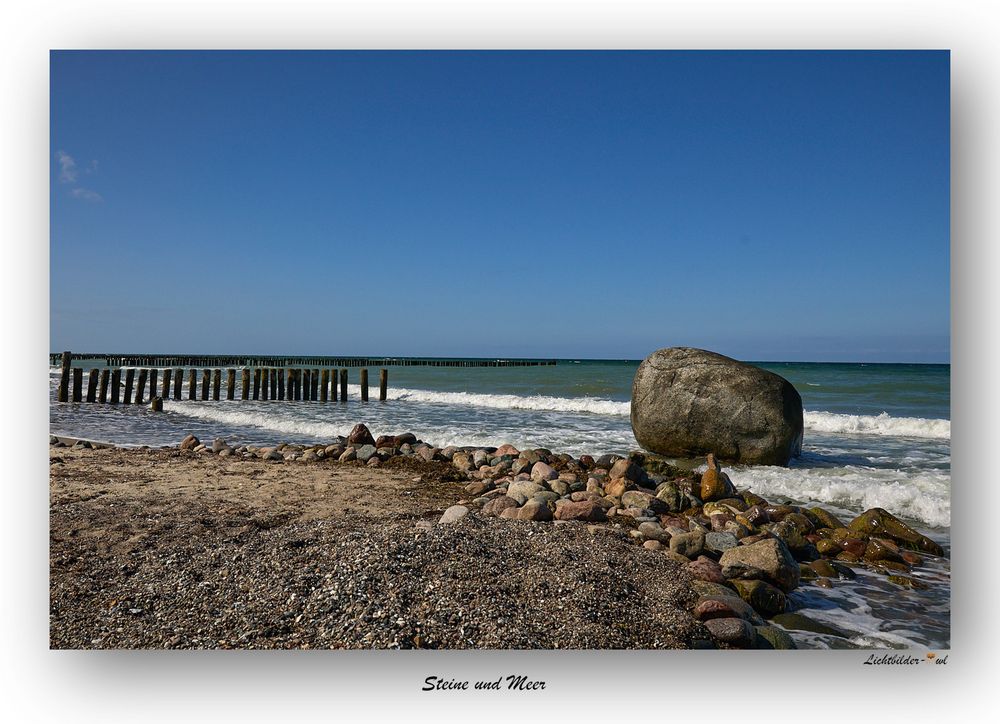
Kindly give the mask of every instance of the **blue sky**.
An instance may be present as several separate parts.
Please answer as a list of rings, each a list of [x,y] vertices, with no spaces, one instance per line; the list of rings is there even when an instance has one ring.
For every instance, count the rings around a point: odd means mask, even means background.
[[[947,52],[71,52],[51,56],[51,346],[53,351],[641,358],[660,346],[696,346],[751,360],[948,362],[949,358],[949,60]]]

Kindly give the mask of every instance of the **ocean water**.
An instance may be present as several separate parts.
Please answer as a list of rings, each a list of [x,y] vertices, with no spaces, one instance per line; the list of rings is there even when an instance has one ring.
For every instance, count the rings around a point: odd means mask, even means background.
[[[560,360],[556,366],[493,368],[390,367],[388,401],[361,402],[358,384],[350,384],[348,402],[211,401],[165,400],[165,413],[151,413],[146,406],[55,403],[59,368],[50,368],[50,432],[128,445],[175,445],[189,432],[208,439],[223,437],[231,443],[325,442],[363,421],[377,435],[410,432],[439,446],[514,444],[517,448],[538,447],[574,454],[626,453],[637,447],[629,421],[631,384],[639,361]],[[777,363],[756,364],[784,376],[801,392],[805,413],[803,452],[789,467],[741,466],[726,468],[735,484],[774,500],[821,504],[846,519],[874,506],[885,508],[950,548],[950,365]],[[851,584],[837,584],[833,593],[804,586],[791,596],[802,612],[852,632],[852,645],[880,648],[947,648],[949,644],[950,576],[946,560],[921,573],[929,590],[908,592],[867,573]],[[818,647],[837,644],[829,637],[794,634],[801,644]],[[377,374],[373,374],[373,396],[377,396]],[[357,370],[351,369],[350,382],[357,383]]]

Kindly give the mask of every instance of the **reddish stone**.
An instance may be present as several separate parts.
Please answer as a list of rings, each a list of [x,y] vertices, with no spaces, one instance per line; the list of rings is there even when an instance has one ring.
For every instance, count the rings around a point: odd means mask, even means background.
[[[693,578],[712,583],[725,584],[726,580],[722,573],[721,565],[710,559],[702,556],[696,560],[691,562],[686,565],[686,569]]]
[[[348,437],[348,445],[361,446],[366,444],[375,446],[375,440],[367,427],[363,424],[357,424],[351,431]]]
[[[601,522],[606,520],[606,514],[604,508],[595,501],[591,500],[576,502],[567,502],[561,505],[556,509],[555,516],[556,520],[578,520],[590,522]]]

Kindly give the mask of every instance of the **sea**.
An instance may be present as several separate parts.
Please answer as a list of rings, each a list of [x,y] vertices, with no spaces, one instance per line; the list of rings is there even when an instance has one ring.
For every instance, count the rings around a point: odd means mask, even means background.
[[[326,442],[362,421],[377,435],[409,432],[439,447],[465,445],[540,448],[577,455],[624,454],[638,448],[630,426],[630,394],[639,360],[560,360],[554,365],[522,367],[389,366],[387,401],[377,402],[377,370],[373,370],[373,400],[361,402],[356,369],[349,370],[348,402],[228,401],[188,401],[186,376],[181,400],[166,399],[163,413],[152,413],[147,406],[56,403],[59,368],[50,368],[50,433],[127,446],[177,445],[188,432],[208,441],[220,436],[233,445]],[[879,364],[756,362],[757,366],[779,374],[795,385],[803,400],[805,428],[802,454],[788,466],[734,466],[725,469],[737,487],[750,489],[771,501],[823,506],[846,521],[872,507],[883,507],[941,544],[950,555],[950,365],[925,364]],[[843,632],[846,636],[790,630],[800,648],[948,649],[950,645],[950,561],[945,557],[914,569],[913,576],[927,587],[912,591],[888,582],[884,576],[859,569],[857,580],[835,582],[831,590],[804,584],[790,596],[796,611]],[[101,367],[100,361],[75,361],[84,368]]]

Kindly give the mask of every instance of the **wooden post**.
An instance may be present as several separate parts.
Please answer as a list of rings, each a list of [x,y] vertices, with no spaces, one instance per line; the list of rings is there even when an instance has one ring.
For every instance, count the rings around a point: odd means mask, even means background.
[[[250,378],[250,368],[244,367],[241,372],[241,400],[249,400]]]
[[[311,370],[307,369],[302,370],[304,392],[303,397],[307,402],[310,398],[311,386]]]
[[[325,367],[322,371],[321,377],[320,394],[322,402],[328,402],[328,390],[330,378],[329,369]]]
[[[286,372],[284,368],[275,368],[276,395],[277,393],[276,400],[285,400],[285,384]]]
[[[201,400],[206,401],[209,399],[209,393],[211,370],[206,368],[202,369],[202,381]]]
[[[73,378],[72,401],[75,402],[80,402],[82,399],[82,368],[73,368]]]
[[[361,401],[367,402],[369,397],[368,384],[368,369],[365,367],[360,369],[359,373],[360,377],[359,381],[361,389]]]
[[[157,390],[157,384],[158,370],[154,368],[149,371],[149,383],[150,397],[151,399],[156,396]]]
[[[96,401],[98,371],[96,368],[92,368],[89,374],[87,394],[86,398],[88,403],[92,403]]]
[[[112,372],[111,377],[111,397],[110,402],[112,405],[116,405],[120,403],[121,369],[116,367]]]
[[[69,397],[70,372],[72,361],[72,353],[68,351],[62,352],[61,367],[61,375],[57,398],[57,402],[69,402]]]
[[[172,373],[173,372],[171,368],[166,368],[164,371],[164,375],[161,393],[161,398],[165,399],[169,399],[170,392]]]
[[[252,400],[259,400],[260,395],[260,391],[261,371],[259,367],[255,367],[253,371],[253,383]]]
[[[379,396],[380,401],[386,401],[387,397],[387,379],[388,371],[385,367],[380,369]]]
[[[144,368],[139,370],[138,381],[137,380],[135,404],[144,404],[144,397],[146,381],[148,374],[148,370]]]
[[[197,400],[197,369],[193,367],[189,369],[188,378],[188,400]]]
[[[340,371],[340,402],[347,402],[347,391],[348,369],[343,367]]]
[[[278,399],[278,394],[277,389],[280,376],[277,368],[272,367],[269,369],[270,385],[270,399],[273,401]]]
[[[221,369],[216,368],[213,372],[213,400],[217,402],[220,398],[221,378]]]
[[[174,382],[174,400],[181,400],[182,390],[183,369],[178,369]]]
[[[312,398],[314,401],[318,400],[318,392],[320,373],[320,369],[313,369],[312,374]]]
[[[110,370],[107,368],[101,370],[100,377],[99,402],[104,405],[107,401],[107,396]]]
[[[286,384],[285,400],[286,399],[290,401],[294,399],[294,389],[293,391],[294,384],[293,371],[290,367],[285,370]]]
[[[294,390],[294,395],[293,399],[296,401],[301,401],[301,369],[295,369],[293,372],[293,379],[292,379]]]
[[[235,400],[235,392],[236,370],[232,367],[227,370],[227,400]]]
[[[261,382],[261,400],[267,401],[269,398],[269,387],[270,373],[269,369],[265,367],[261,372],[262,381]]]
[[[151,403],[150,407],[153,412],[163,412],[163,397],[156,396],[151,399]]]
[[[130,368],[126,370],[124,398],[124,404],[132,404],[132,392],[135,372],[134,368]]]

